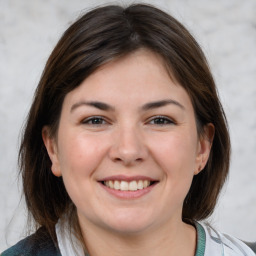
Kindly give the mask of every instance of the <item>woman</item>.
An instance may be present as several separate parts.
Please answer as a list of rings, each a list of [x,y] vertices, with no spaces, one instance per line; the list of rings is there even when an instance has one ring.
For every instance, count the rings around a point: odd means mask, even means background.
[[[2,255],[149,255],[254,255],[250,248],[237,239],[223,235],[201,221],[210,216],[214,209],[218,196],[228,174],[230,150],[230,144],[225,115],[218,97],[213,79],[202,51],[190,33],[173,17],[151,6],[139,4],[123,8],[119,6],[108,6],[94,9],[80,18],[65,32],[50,56],[38,86],[28,117],[20,149],[20,162],[25,198],[29,213],[37,229],[36,233],[6,251]]]

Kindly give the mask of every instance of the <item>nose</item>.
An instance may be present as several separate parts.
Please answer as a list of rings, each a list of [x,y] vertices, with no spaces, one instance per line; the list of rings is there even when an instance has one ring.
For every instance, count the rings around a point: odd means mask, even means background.
[[[134,127],[126,127],[121,129],[117,129],[119,130],[113,135],[113,142],[111,148],[109,152],[110,158],[115,162],[119,162],[127,166],[131,165],[135,165],[135,164],[143,161],[147,158],[148,154],[148,151],[145,142],[141,133]]]

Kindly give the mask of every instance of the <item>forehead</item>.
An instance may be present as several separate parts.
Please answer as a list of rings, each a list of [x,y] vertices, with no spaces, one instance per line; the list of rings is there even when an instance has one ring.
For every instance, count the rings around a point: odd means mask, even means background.
[[[104,64],[88,77],[75,89],[66,96],[65,101],[72,102],[82,100],[92,100],[107,101],[108,103],[121,101],[122,102],[132,101],[134,103],[143,101],[145,102],[150,101],[161,100],[169,97],[177,99],[188,105],[190,104],[189,96],[183,87],[171,77],[163,60],[159,55],[146,49],[141,49],[125,56]]]

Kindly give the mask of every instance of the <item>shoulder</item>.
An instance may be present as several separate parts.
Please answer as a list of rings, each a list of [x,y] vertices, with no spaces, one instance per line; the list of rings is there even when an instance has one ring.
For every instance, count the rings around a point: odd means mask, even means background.
[[[48,233],[45,228],[40,228],[33,234],[22,240],[15,245],[5,251],[0,255],[2,256],[61,256],[61,254]]]
[[[200,223],[200,225],[204,228],[206,237],[206,241],[205,256],[215,255],[236,256],[255,256],[255,254],[250,247],[240,240],[232,236],[219,232],[212,227],[208,224],[204,223]]]

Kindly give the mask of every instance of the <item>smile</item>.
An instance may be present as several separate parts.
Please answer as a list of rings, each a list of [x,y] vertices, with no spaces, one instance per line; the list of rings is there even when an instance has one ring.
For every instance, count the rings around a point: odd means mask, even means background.
[[[107,187],[115,190],[126,191],[135,191],[144,189],[148,187],[154,183],[148,180],[138,180],[126,181],[120,180],[122,181],[116,180],[107,180],[109,181],[104,181],[103,184]]]

